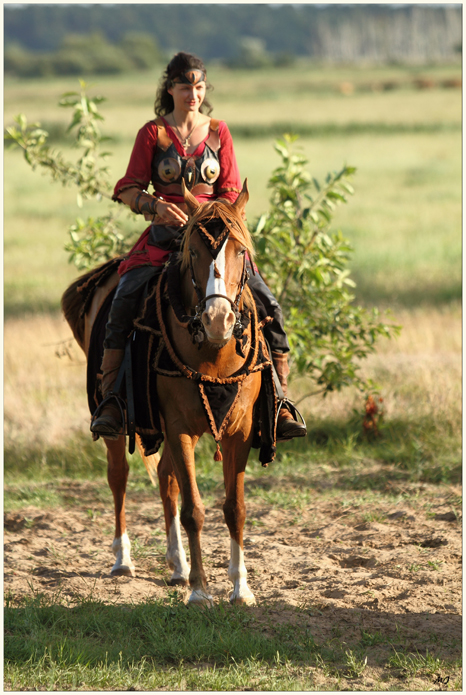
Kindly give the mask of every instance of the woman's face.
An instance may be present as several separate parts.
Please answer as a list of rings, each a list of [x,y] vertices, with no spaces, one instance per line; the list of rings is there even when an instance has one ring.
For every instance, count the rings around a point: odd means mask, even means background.
[[[194,85],[181,83],[175,83],[168,89],[168,93],[172,95],[174,102],[174,110],[189,112],[194,112],[199,110],[204,100],[206,91],[206,85],[205,80]]]

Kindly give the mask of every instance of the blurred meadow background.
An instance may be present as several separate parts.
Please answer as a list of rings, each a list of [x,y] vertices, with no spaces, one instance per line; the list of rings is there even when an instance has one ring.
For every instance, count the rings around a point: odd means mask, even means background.
[[[391,437],[413,454],[450,479],[460,462],[461,362],[461,113],[460,66],[327,67],[303,61],[293,67],[255,70],[233,70],[214,65],[209,71],[215,116],[227,120],[233,134],[241,175],[248,178],[250,193],[247,218],[252,222],[268,207],[267,180],[279,162],[272,142],[285,131],[301,134],[296,144],[309,160],[308,171],[318,179],[346,164],[357,167],[354,179],[355,195],[335,212],[333,227],[348,237],[355,249],[351,265],[356,303],[390,310],[403,329],[398,340],[380,340],[376,352],[362,367],[379,385],[384,404],[384,441],[372,444],[383,451]],[[68,228],[77,216],[104,214],[107,202],[87,202],[83,211],[76,205],[76,192],[29,168],[18,150],[5,150],[4,210],[5,220],[5,472],[16,475],[35,462],[45,468],[52,450],[71,451],[76,437],[86,437],[89,423],[84,386],[84,360],[59,312],[60,296],[77,272],[64,251]],[[150,71],[89,79],[89,95],[104,94],[102,132],[109,137],[111,181],[123,175],[138,127],[151,118],[155,91],[161,72],[160,66]],[[80,89],[76,78],[5,79],[5,125],[11,124],[15,115],[21,112],[50,132],[53,144],[72,158],[64,136],[70,113],[56,106],[62,93]],[[336,437],[339,442],[361,437],[360,424],[354,425],[354,410],[363,414],[364,395],[349,389],[326,398],[306,398],[301,404],[309,421],[309,454],[312,458],[316,443],[312,433],[332,426],[323,439]],[[302,382],[291,388],[296,399],[311,389]]]

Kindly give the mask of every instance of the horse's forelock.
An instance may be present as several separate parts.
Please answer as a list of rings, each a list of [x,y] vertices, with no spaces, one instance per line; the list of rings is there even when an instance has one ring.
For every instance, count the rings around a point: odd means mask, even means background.
[[[189,241],[192,235],[196,230],[199,224],[204,225],[214,219],[221,219],[229,230],[229,236],[245,246],[249,256],[252,262],[254,255],[254,251],[252,239],[249,231],[240,214],[233,205],[219,201],[202,204],[194,215],[190,220],[184,236],[182,248],[182,271],[189,266]]]

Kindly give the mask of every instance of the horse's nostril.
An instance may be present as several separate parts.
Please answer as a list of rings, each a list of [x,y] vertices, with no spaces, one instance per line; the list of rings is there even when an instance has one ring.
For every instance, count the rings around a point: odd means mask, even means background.
[[[210,336],[225,337],[231,332],[236,320],[235,314],[230,309],[226,311],[226,307],[220,310],[216,307],[211,306],[202,313],[202,321],[206,330],[208,330]]]

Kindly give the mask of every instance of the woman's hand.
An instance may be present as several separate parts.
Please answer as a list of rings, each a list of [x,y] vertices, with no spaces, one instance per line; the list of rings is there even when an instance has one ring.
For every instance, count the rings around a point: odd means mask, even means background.
[[[187,223],[188,217],[184,211],[179,208],[176,204],[165,201],[135,187],[131,187],[122,191],[119,195],[119,199],[130,207],[132,211],[138,214],[143,214],[146,221],[153,221],[156,223],[177,226],[182,226]]]
[[[188,222],[188,217],[176,204],[164,201],[159,199],[157,202],[156,207],[157,216],[156,223],[177,226],[182,226]]]

